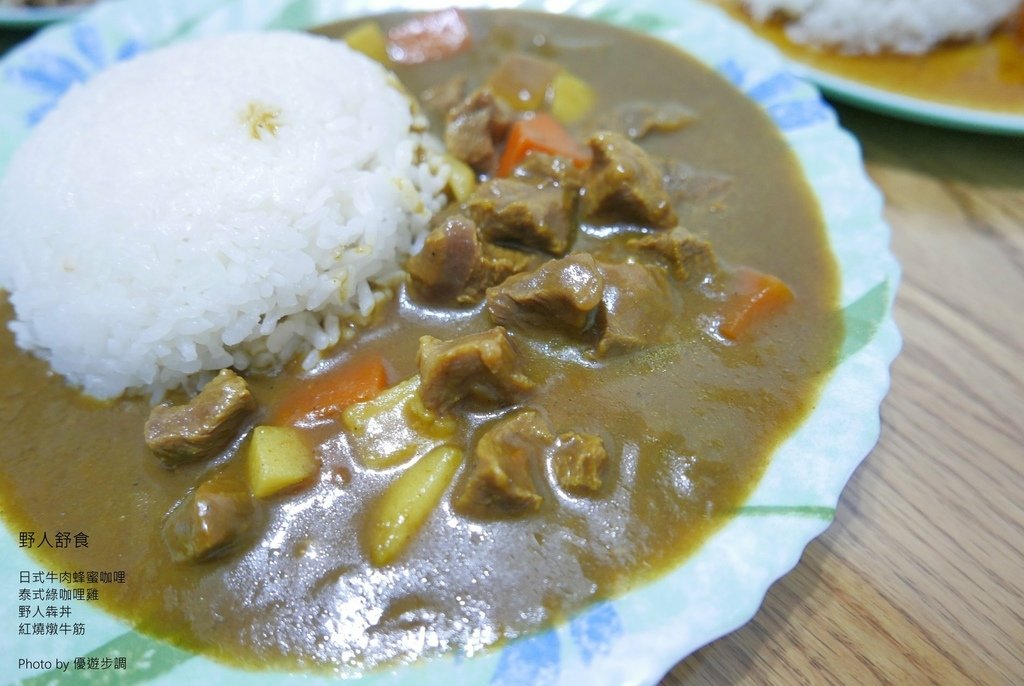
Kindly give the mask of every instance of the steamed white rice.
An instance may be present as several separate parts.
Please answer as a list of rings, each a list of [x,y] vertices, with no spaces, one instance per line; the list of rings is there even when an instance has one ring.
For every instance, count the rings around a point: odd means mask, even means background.
[[[299,354],[308,358],[337,341],[346,322],[370,312],[442,202],[444,176],[437,161],[437,144],[421,132],[424,124],[386,69],[337,42],[296,32],[219,36],[163,49],[115,66],[66,96],[14,156],[0,187],[0,287],[8,291],[17,315],[11,326],[19,346],[47,359],[54,370],[95,397],[108,398],[130,391],[157,395],[219,368],[273,367]]]
[[[1019,5],[1020,0],[741,0],[752,17],[761,22],[780,15],[788,19],[787,35],[796,42],[839,49],[843,52],[873,54],[883,52],[918,54],[926,52],[944,41],[973,39],[986,36]]]

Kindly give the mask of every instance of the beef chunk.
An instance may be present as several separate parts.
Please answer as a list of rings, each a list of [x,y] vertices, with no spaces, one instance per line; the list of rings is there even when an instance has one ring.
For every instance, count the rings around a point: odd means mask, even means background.
[[[592,316],[602,299],[604,280],[593,257],[587,253],[575,253],[563,258],[546,262],[534,271],[515,275],[502,284],[487,290],[486,305],[493,322],[509,327],[523,329],[559,330],[572,335],[582,334],[592,323]]]
[[[569,159],[540,152],[534,151],[526,155],[522,162],[512,170],[511,175],[515,179],[538,186],[549,185],[556,185],[570,190],[575,193],[582,186],[582,172]]]
[[[470,220],[459,215],[450,217],[440,226],[432,230],[426,238],[422,250],[407,261],[407,268],[416,291],[431,300],[444,301],[454,300],[465,288],[482,256],[482,249],[475,224]]]
[[[475,448],[475,460],[470,474],[455,502],[456,508],[467,514],[483,517],[520,514],[539,510],[543,500],[535,485],[534,474],[540,472],[548,448],[554,443],[555,437],[545,420],[534,410],[527,409],[500,420],[480,437]]]
[[[492,174],[497,166],[498,157],[496,147],[497,142],[504,139],[514,118],[513,112],[488,90],[482,89],[474,92],[455,107],[448,111],[444,135],[445,146],[450,154],[466,163],[479,173]]]
[[[479,301],[487,288],[501,283],[510,275],[527,269],[533,263],[533,257],[527,253],[482,242],[474,221],[457,214],[448,217],[443,224],[429,232],[421,251],[409,259],[407,266],[414,288],[419,295],[430,301],[468,305]]]
[[[601,471],[607,459],[607,453],[601,439],[594,435],[571,432],[560,436],[552,455],[552,467],[557,481],[564,490],[571,492],[589,491],[594,493],[602,487]]]
[[[464,74],[459,74],[423,91],[420,95],[420,102],[426,110],[438,113],[445,116],[464,99],[468,77]]]
[[[656,103],[639,101],[629,101],[616,107],[597,122],[597,128],[616,132],[635,140],[643,137],[652,132],[674,132],[696,121],[696,114],[689,108],[679,103],[673,102]]]
[[[421,379],[420,394],[425,406],[432,411],[443,413],[465,398],[492,405],[509,401],[530,390],[534,384],[520,369],[518,356],[504,328],[495,327],[486,331],[445,341],[429,336],[421,336],[417,361]]]
[[[685,281],[691,278],[699,279],[708,274],[717,272],[717,260],[710,243],[698,237],[681,227],[677,227],[668,232],[660,232],[646,235],[628,241],[627,245],[642,254],[648,254],[665,263],[678,280]]]
[[[671,297],[664,269],[639,263],[623,263],[619,264],[599,263],[599,268],[605,280],[605,287],[601,306],[598,312],[596,327],[601,334],[595,350],[598,357],[622,353],[643,346],[661,342],[666,322],[672,320]]]
[[[526,271],[538,261],[538,255],[489,243],[483,243],[483,252],[478,269],[474,272],[466,291],[468,302],[477,302],[483,298],[487,288],[498,285],[514,274]]]
[[[574,217],[576,192],[554,185],[539,186],[514,179],[493,179],[479,186],[476,193],[466,202],[466,210],[477,224],[485,240],[495,242],[509,242],[537,249],[557,256],[564,255],[569,248],[575,225]]]
[[[248,533],[255,528],[255,508],[247,487],[242,482],[222,476],[218,476],[200,483],[168,513],[162,526],[162,535],[174,561],[203,561],[222,555],[243,541]]]
[[[585,174],[581,210],[586,220],[604,224],[620,222],[655,228],[671,228],[679,223],[664,185],[662,173],[644,150],[619,133],[601,132],[592,137],[589,142],[594,154],[593,159]]]
[[[188,404],[178,405],[165,404],[154,407],[144,426],[144,435],[147,446],[170,467],[211,457],[226,448],[236,437],[241,426],[256,405],[244,379],[228,369],[224,369],[212,380]]]

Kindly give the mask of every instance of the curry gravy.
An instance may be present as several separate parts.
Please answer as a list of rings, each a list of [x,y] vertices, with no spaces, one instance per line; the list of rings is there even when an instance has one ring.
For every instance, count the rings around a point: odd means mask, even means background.
[[[557,431],[576,430],[601,436],[610,456],[602,490],[595,496],[570,496],[547,490],[539,513],[483,521],[461,516],[451,506],[451,491],[465,477],[466,467],[411,545],[389,566],[370,565],[361,538],[364,512],[402,467],[377,472],[354,460],[340,424],[329,423],[308,432],[323,468],[312,487],[259,503],[259,538],[226,557],[203,563],[173,563],[159,533],[164,515],[211,468],[245,474],[232,448],[213,464],[164,469],[143,444],[142,426],[150,407],[142,399],[100,403],[84,398],[48,371],[45,364],[16,349],[6,329],[0,338],[0,423],[4,448],[0,477],[3,513],[11,530],[69,530],[89,533],[87,549],[34,549],[45,568],[124,570],[127,583],[104,587],[101,604],[147,633],[242,667],[358,671],[453,650],[470,653],[550,624],[670,570],[729,518],[755,485],[774,447],[806,416],[835,362],[843,327],[837,313],[837,274],[819,212],[786,146],[762,112],[716,75],[668,46],[617,29],[563,17],[501,12],[472,12],[476,50],[446,62],[399,70],[413,94],[456,72],[486,73],[507,49],[537,47],[595,87],[601,109],[629,99],[678,100],[695,110],[699,120],[681,132],[644,139],[647,150],[730,179],[728,189],[677,208],[683,225],[712,242],[721,261],[756,267],[785,279],[797,299],[749,339],[732,344],[713,336],[707,325],[715,300],[684,292],[676,342],[594,362],[558,340],[516,340],[532,377],[542,381],[526,404],[540,409]],[[455,312],[421,307],[402,290],[376,323],[322,364],[326,368],[370,348],[384,353],[392,384],[413,374],[419,335],[447,338],[490,327],[481,308]],[[248,379],[262,409],[302,380],[292,370],[277,377]],[[466,456],[489,415],[460,419]],[[581,247],[597,240],[584,234]]]

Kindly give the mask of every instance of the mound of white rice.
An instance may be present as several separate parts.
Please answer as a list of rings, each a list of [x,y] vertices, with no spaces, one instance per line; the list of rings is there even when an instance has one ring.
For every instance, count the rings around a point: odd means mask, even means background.
[[[881,52],[920,54],[947,40],[963,40],[986,36],[1019,5],[1020,0],[741,0],[750,14],[758,21],[764,21],[774,16],[781,16],[789,20],[787,35],[796,42],[839,49],[843,52],[873,54]]]
[[[308,359],[337,340],[346,320],[369,313],[397,271],[443,199],[436,144],[421,132],[425,123],[385,69],[338,42],[293,32],[224,35],[166,48],[115,66],[66,96],[16,153],[0,186],[0,287],[8,290],[17,314],[12,326],[18,345],[48,360],[53,369],[94,396],[108,398],[128,391],[155,394],[196,380],[196,374],[225,367],[271,367],[300,354]]]

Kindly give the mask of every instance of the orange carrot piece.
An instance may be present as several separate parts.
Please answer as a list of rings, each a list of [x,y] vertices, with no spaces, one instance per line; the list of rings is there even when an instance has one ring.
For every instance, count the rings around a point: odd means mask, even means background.
[[[545,112],[537,112],[530,117],[517,120],[511,127],[497,172],[497,176],[506,176],[531,152],[535,151],[570,159],[576,167],[583,167],[590,163],[592,152],[588,147],[581,145],[555,117]]]
[[[388,31],[387,54],[393,62],[401,64],[419,64],[444,59],[470,48],[472,44],[472,38],[469,26],[461,12],[454,8],[449,8],[416,17],[394,27]]]
[[[726,302],[719,330],[725,338],[735,341],[759,323],[769,318],[794,299],[794,294],[788,286],[777,277],[748,268],[741,268],[736,274],[736,289]]]
[[[387,387],[387,374],[383,358],[376,353],[356,358],[309,379],[301,386],[293,390],[278,404],[267,421],[271,425],[292,425],[323,420],[339,416],[343,410],[354,403],[374,398]]]

